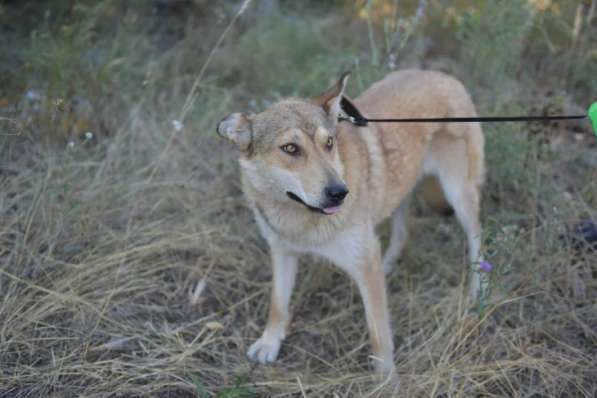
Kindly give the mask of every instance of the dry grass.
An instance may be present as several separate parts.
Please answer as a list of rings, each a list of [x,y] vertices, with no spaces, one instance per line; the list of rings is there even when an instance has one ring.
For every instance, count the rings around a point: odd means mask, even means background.
[[[108,131],[89,140],[75,140],[73,147],[40,139],[39,130],[27,127],[19,137],[1,136],[0,147],[0,397],[76,396],[97,397],[237,397],[241,396],[436,397],[595,397],[597,393],[597,252],[573,249],[559,238],[568,226],[580,219],[597,219],[595,147],[567,141],[555,150],[517,125],[486,128],[489,177],[484,193],[483,220],[486,232],[486,252],[495,267],[493,296],[481,313],[465,305],[465,243],[456,221],[431,214],[418,202],[412,222],[412,238],[395,273],[388,278],[399,384],[373,376],[368,369],[369,346],[363,310],[357,290],[345,275],[317,259],[304,259],[293,298],[290,332],[275,366],[253,366],[244,356],[250,344],[259,336],[267,315],[270,278],[267,246],[260,237],[240,191],[234,150],[215,137],[214,122],[234,109],[233,100],[251,98],[250,93],[218,84],[216,70],[208,69],[197,85],[198,95],[180,132],[170,122],[179,118],[201,62],[188,74],[182,60],[192,44],[183,41],[158,60],[158,74],[179,71],[166,85],[152,87],[144,100],[116,95],[116,103],[97,110]],[[306,66],[301,71],[313,86],[324,72]],[[357,69],[355,84],[368,73]],[[214,67],[226,65],[216,54]],[[387,238],[387,225],[381,225],[381,236]]]

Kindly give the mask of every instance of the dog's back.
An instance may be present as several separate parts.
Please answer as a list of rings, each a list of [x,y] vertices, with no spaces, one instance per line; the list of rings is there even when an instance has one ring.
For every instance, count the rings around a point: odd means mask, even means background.
[[[381,155],[384,166],[383,176],[372,176],[378,179],[371,184],[383,184],[384,198],[379,220],[385,218],[407,195],[423,174],[435,174],[430,160],[438,157],[451,164],[451,169],[464,168],[467,173],[467,179],[480,187],[484,177],[483,136],[479,123],[376,123],[369,133],[375,134],[382,151]],[[375,83],[353,102],[368,118],[448,117],[452,116],[471,117],[476,116],[476,110],[468,93],[461,83],[454,78],[441,72],[417,70],[406,70],[393,73]],[[431,201],[436,207],[445,208],[445,201],[441,196],[441,191],[433,179],[427,192],[435,196]],[[451,146],[465,145],[466,156],[459,156],[457,149],[451,150]],[[453,163],[461,163],[460,167]]]

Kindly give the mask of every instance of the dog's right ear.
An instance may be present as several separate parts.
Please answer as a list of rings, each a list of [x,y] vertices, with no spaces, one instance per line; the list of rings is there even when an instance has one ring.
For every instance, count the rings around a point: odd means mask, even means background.
[[[232,113],[218,123],[217,130],[218,134],[223,137],[228,139],[236,144],[240,151],[246,151],[250,148],[252,140],[252,128],[250,118],[246,115],[242,113]]]

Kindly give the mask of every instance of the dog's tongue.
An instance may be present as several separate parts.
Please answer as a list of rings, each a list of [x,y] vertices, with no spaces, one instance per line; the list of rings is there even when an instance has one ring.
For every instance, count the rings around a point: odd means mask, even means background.
[[[323,211],[327,214],[334,214],[340,211],[341,209],[341,207],[339,206],[334,207],[324,208]]]

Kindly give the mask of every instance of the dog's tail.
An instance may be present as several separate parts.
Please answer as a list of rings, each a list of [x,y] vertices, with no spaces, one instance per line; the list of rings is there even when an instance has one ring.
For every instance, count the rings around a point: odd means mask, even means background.
[[[465,140],[468,171],[468,180],[474,184],[478,188],[482,185],[485,177],[484,154],[484,138],[480,122],[474,122],[472,123],[448,123],[446,128],[454,137],[461,137]],[[476,107],[466,89],[460,82],[454,79],[452,89],[454,95],[451,97],[452,101],[450,108],[450,116],[456,116],[461,115],[467,117],[477,117]]]

